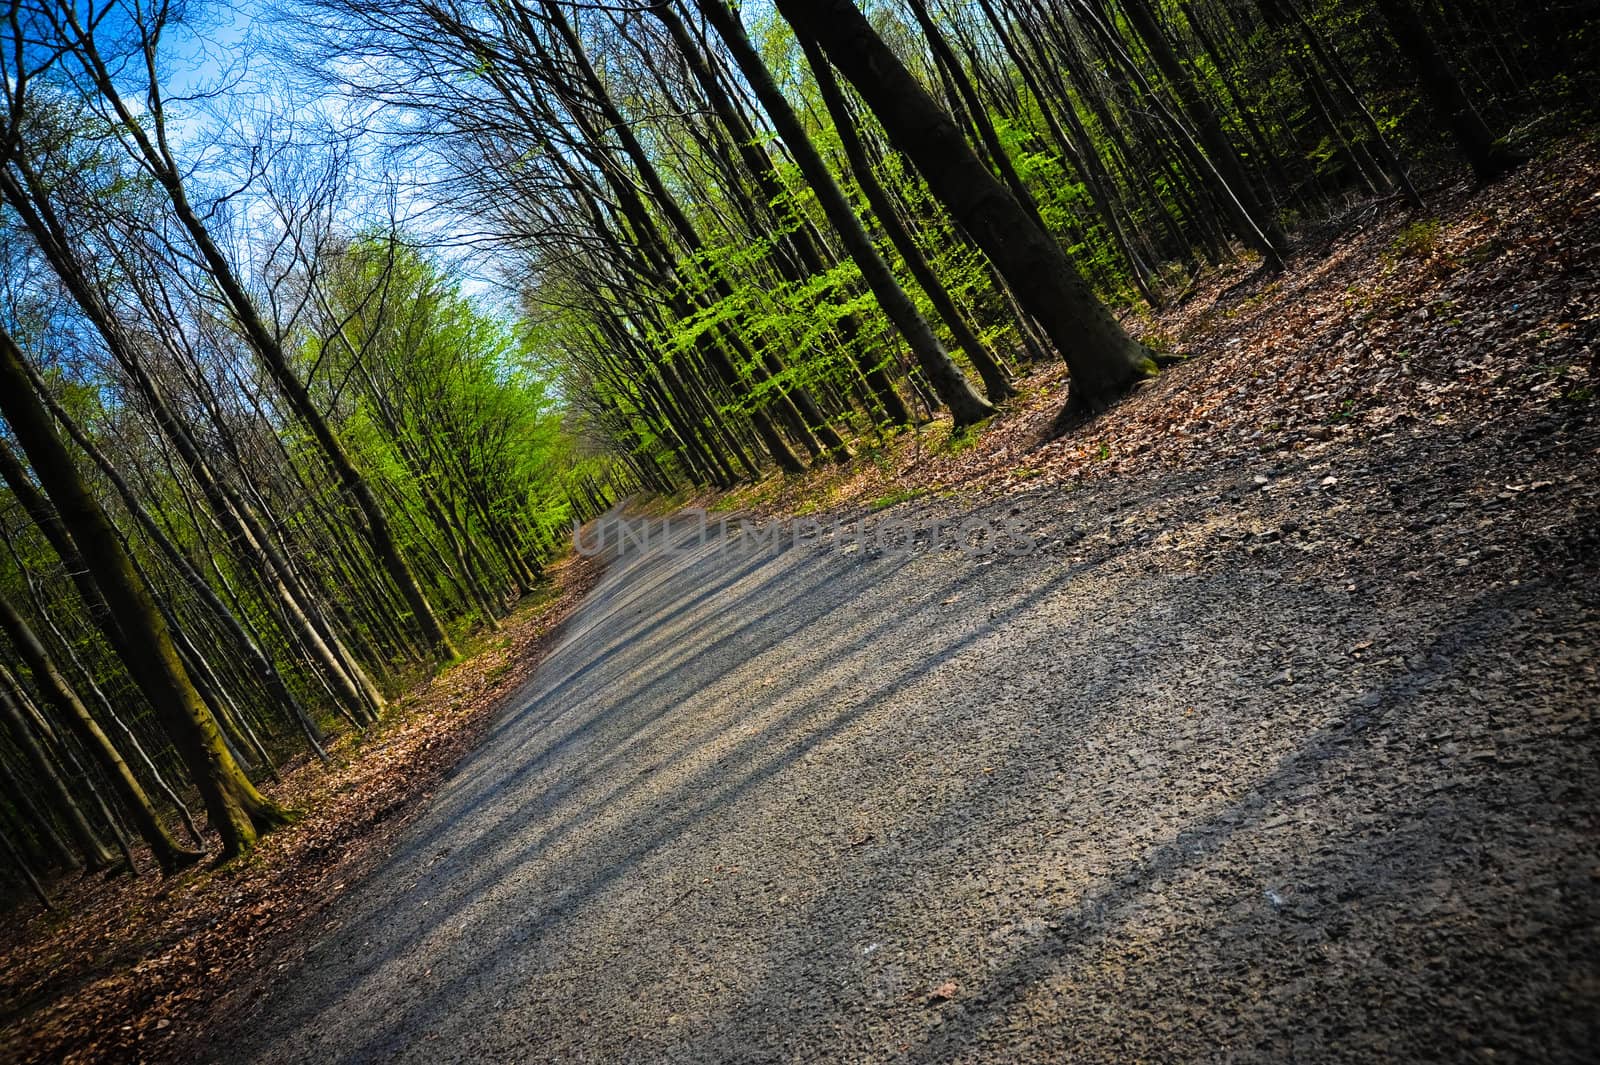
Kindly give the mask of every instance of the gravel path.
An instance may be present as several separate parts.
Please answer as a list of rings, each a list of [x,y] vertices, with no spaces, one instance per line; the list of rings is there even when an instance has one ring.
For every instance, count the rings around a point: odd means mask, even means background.
[[[258,1062],[655,1061],[1594,1061],[1600,1036],[1600,779],[1595,648],[1600,645],[1594,431],[1581,425],[1565,449],[1536,448],[1551,477],[1518,484],[1508,444],[1395,437],[1362,452],[1301,455],[1291,464],[1236,464],[1073,491],[1061,485],[1006,497],[923,499],[870,516],[922,528],[913,553],[850,550],[828,529],[774,551],[746,534],[699,538],[692,518],[671,523],[671,545],[622,551],[537,675],[375,873],[333,906],[302,956],[282,960],[276,989],[214,1043],[218,1057]],[[933,522],[1013,522],[1035,545],[970,555]]]

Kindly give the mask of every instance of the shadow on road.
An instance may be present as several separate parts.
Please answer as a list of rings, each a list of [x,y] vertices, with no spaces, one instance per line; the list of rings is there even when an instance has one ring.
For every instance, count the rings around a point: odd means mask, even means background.
[[[1411,640],[1352,661],[1373,620],[1366,605],[1282,577],[1202,567],[1172,574],[1125,563],[1126,550],[1091,540],[1073,555],[972,560],[952,550],[899,559],[844,555],[821,544],[753,554],[695,540],[686,523],[668,551],[623,553],[569,623],[563,642],[382,868],[332,911],[324,937],[253,1022],[252,1061],[465,1060],[497,1055],[659,1060],[1114,1060],[1226,1045],[1242,1060],[1329,1055],[1340,1042],[1388,1051],[1485,1045],[1463,1023],[1490,989],[1510,1004],[1497,1035],[1507,1050],[1576,1045],[1590,1030],[1575,1006],[1594,947],[1592,891],[1526,901],[1528,879],[1559,885],[1580,874],[1589,837],[1558,789],[1590,785],[1546,720],[1496,721],[1516,673],[1512,652],[1540,605],[1524,587],[1409,618]],[[1506,951],[1497,909],[1517,900],[1525,948]],[[1556,810],[1529,847],[1528,814]]]

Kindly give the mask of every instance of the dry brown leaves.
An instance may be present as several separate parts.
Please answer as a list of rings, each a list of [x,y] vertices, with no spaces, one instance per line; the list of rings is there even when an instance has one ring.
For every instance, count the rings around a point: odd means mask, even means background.
[[[1581,142],[1566,145],[1484,191],[1462,184],[1432,193],[1427,214],[1413,217],[1402,207],[1355,211],[1324,245],[1302,249],[1281,276],[1259,276],[1243,264],[1203,277],[1174,305],[1127,322],[1130,330],[1190,357],[1101,417],[1057,440],[1046,439],[1051,419],[1066,398],[1063,367],[1041,368],[1023,382],[1023,394],[973,440],[951,442],[947,422],[909,433],[843,469],[831,468],[692,502],[769,514],[807,513],[887,502],[913,493],[1015,488],[1036,480],[1084,481],[1154,468],[1180,468],[1261,452],[1292,452],[1322,441],[1360,440],[1402,425],[1465,425],[1539,407],[1593,403],[1600,381],[1600,145]]]
[[[547,592],[523,604],[471,656],[398,699],[382,724],[365,735],[346,734],[334,743],[330,767],[308,757],[283,769],[283,781],[266,789],[275,799],[303,813],[298,824],[267,836],[251,856],[214,871],[203,868],[166,880],[150,875],[107,882],[91,877],[56,886],[59,915],[42,915],[8,929],[0,940],[1,1059],[20,1062],[150,1061],[183,1059],[188,1038],[206,1025],[207,1010],[229,991],[251,980],[293,938],[289,935],[362,874],[489,723],[500,701],[527,681],[548,648],[548,638],[599,576],[594,561],[574,557],[552,568]]]

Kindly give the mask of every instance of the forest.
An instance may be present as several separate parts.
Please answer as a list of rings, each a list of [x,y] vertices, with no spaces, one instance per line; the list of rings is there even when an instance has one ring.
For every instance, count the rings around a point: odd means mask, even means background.
[[[696,498],[858,466],[933,424],[981,451],[984,427],[1029,398],[1033,374],[1065,372],[1042,439],[1072,439],[1194,354],[1155,324],[1222,270],[1261,284],[1316,258],[1329,234],[1376,214],[1406,219],[1405,240],[1428,246],[1444,189],[1489,187],[1591,136],[1600,83],[1600,8],[1590,0],[1521,5],[1475,0],[779,0],[294,0],[232,7],[195,0],[8,0],[0,46],[0,477],[0,827],[8,910],[16,915],[78,905],[128,878],[170,879],[228,867],[304,816],[282,793],[282,777],[312,762],[342,773],[418,685],[463,667],[550,592],[575,528],[627,500]]]

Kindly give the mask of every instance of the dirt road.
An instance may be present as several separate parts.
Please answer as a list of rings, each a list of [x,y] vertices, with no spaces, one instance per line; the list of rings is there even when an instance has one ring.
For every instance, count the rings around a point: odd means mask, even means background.
[[[303,956],[281,960],[277,990],[239,1018],[242,1048],[218,1036],[215,1060],[267,1062],[623,1061],[1585,1061],[1600,1047],[1600,772],[1595,651],[1600,633],[1592,428],[1540,453],[1549,478],[1518,485],[1505,448],[1398,435],[1359,453],[1313,452],[1285,463],[1237,463],[1088,490],[917,500],[866,519],[894,547],[920,528],[910,551],[863,549],[828,528],[717,534],[684,517],[621,553],[534,680],[373,876],[333,907]],[[1001,531],[985,551],[955,542],[963,520]]]

